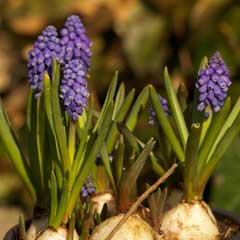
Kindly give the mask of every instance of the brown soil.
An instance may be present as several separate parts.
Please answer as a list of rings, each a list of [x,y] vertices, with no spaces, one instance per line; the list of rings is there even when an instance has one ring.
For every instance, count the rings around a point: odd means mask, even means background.
[[[227,219],[223,219],[225,220],[218,221],[218,225],[220,232],[221,235],[220,240],[227,240],[231,238],[233,236],[239,231],[240,231],[240,225],[233,223],[231,220]]]

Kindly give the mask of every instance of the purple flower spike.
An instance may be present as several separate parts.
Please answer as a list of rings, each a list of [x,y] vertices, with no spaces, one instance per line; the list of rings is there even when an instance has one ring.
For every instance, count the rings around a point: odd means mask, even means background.
[[[198,80],[196,84],[196,88],[198,89],[199,93],[198,105],[197,110],[201,112],[209,105],[210,105],[214,112],[219,112],[222,107],[224,103],[225,98],[227,97],[227,93],[228,89],[231,84],[231,80],[230,79],[228,70],[219,52],[216,52],[210,59],[207,66],[200,70],[198,74]]]
[[[149,121],[148,123],[153,126],[156,125],[157,121],[156,116],[156,114],[152,105],[150,104],[148,111],[149,113]],[[159,101],[160,101],[164,111],[167,117],[168,116],[170,115],[167,101],[166,99],[160,96],[160,94],[158,94],[159,96]]]
[[[87,104],[87,99],[89,95],[89,91],[87,88],[87,83],[86,78],[87,72],[86,68],[79,59],[75,59],[66,64],[63,69],[63,78],[61,82],[60,91],[60,98],[62,99],[64,108],[72,119],[73,121],[77,121],[79,116],[83,113],[83,108],[85,108]]]
[[[43,83],[44,71],[47,71],[51,76],[51,69],[53,58],[57,59],[59,63],[62,63],[63,52],[60,44],[60,40],[58,37],[57,29],[53,26],[48,26],[43,30],[42,35],[40,35],[36,41],[32,50],[31,49],[28,55],[29,56],[28,65],[28,75],[29,83],[31,87],[35,92],[35,97],[39,97],[43,88]]]
[[[73,15],[68,17],[66,21],[63,30],[62,28],[60,32],[61,38],[61,44],[64,50],[64,63],[67,63],[73,59],[79,59],[85,67],[87,69],[89,69],[90,65],[90,58],[92,54],[90,47],[91,47],[91,42],[87,36],[86,33],[85,29],[81,20],[77,15]]]
[[[91,196],[91,195],[96,193],[96,188],[93,182],[93,180],[91,176],[89,175],[86,179],[84,184],[81,190],[81,194],[83,198],[85,198],[89,196]]]

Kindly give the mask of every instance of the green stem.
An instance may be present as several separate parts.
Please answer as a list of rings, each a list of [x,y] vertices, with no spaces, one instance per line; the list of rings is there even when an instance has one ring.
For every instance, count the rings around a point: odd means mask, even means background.
[[[75,148],[76,132],[76,125],[71,119],[69,122],[69,129],[68,146],[69,154],[70,162],[71,166],[72,166],[74,158],[75,152]]]

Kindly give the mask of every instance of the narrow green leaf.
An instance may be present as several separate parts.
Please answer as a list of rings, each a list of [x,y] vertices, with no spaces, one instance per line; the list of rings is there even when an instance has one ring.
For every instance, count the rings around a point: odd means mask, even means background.
[[[115,120],[112,124],[106,141],[107,147],[109,153],[112,152],[113,149],[115,144],[116,139],[118,135],[117,122],[119,122],[123,121],[129,110],[134,99],[135,93],[135,89],[132,89],[126,97],[116,115]]]
[[[185,157],[185,163],[184,170],[183,174],[184,180],[185,198],[187,202],[191,202],[194,199],[195,195],[195,181],[197,174],[198,155],[199,143],[201,131],[201,125],[198,123],[194,123],[191,128],[191,130],[187,143]]]
[[[199,159],[198,168],[200,172],[202,168],[203,168],[207,161],[208,155],[209,154],[214,143],[223,125],[226,120],[230,110],[231,104],[231,100],[229,97],[225,102],[225,103],[222,109],[217,113],[213,115],[213,118],[211,124],[200,149],[199,152]]]
[[[185,156],[182,148],[172,128],[166,115],[165,114],[161,104],[159,100],[158,94],[152,86],[150,86],[150,94],[152,102],[154,108],[160,125],[168,140],[171,145],[173,150],[178,158],[180,162],[184,162]]]
[[[181,107],[182,112],[184,112],[187,108],[188,106],[187,101],[187,97],[188,95],[186,87],[181,83],[180,84],[178,88],[177,95],[177,97],[179,104]]]
[[[135,161],[122,180],[119,187],[120,190],[119,195],[119,208],[122,212],[128,209],[130,205],[133,190],[136,189],[136,182],[138,177],[141,172],[150,153],[153,149],[155,144],[155,142],[151,139],[146,145]]]
[[[207,182],[209,178],[212,174],[215,168],[229,147],[238,136],[240,131],[240,113],[230,128],[226,131],[224,135],[221,139],[214,153],[209,161],[202,171],[200,172],[197,180],[198,186],[198,192],[199,198],[201,198]]]
[[[101,126],[103,123],[104,115],[105,115],[108,108],[111,103],[112,102],[116,91],[118,79],[118,72],[116,71],[109,87],[108,90],[103,106],[100,114],[96,124],[95,123],[94,132],[98,129],[102,127]]]
[[[121,84],[116,95],[115,105],[114,107],[113,116],[113,120],[115,119],[116,115],[120,108],[124,100],[125,96],[125,87],[124,83],[121,83]]]
[[[44,97],[44,109],[45,109],[49,124],[54,135],[56,135],[53,121],[52,113],[51,96],[51,84],[50,79],[48,73],[46,73],[45,72],[43,81],[44,87],[43,93]]]
[[[218,144],[226,132],[232,125],[235,120],[239,114],[240,112],[240,97],[239,97],[234,106],[232,110],[226,120],[214,143],[208,156],[207,163],[212,156],[213,155],[216,148]]]
[[[26,231],[25,220],[23,214],[21,214],[19,218],[18,226],[19,230],[18,234],[19,240],[25,240]]]
[[[45,188],[44,183],[44,179],[45,175],[44,172],[44,168],[47,166],[44,166],[44,155],[45,128],[45,112],[44,110],[43,99],[41,98],[37,100],[37,117],[36,136],[37,151],[38,157],[38,161],[39,161],[37,165],[38,165],[39,169],[38,168],[40,178],[39,181],[41,182],[41,186],[42,192],[43,193]],[[47,160],[45,163],[46,164],[48,164]]]
[[[58,195],[58,189],[56,177],[54,171],[52,170],[50,182],[50,192],[51,198],[50,213],[49,224],[51,225],[56,215],[58,207],[58,198],[57,193]]]
[[[70,179],[69,172],[67,172],[65,177],[63,180],[63,188],[62,188],[60,201],[58,206],[56,214],[54,218],[50,224],[49,222],[49,226],[57,230],[59,226],[63,223],[66,223],[68,219],[68,215],[66,214],[67,204],[69,198],[70,192]]]
[[[81,189],[87,176],[88,176],[89,172],[94,164],[94,163],[99,152],[106,137],[109,130],[109,126],[111,125],[113,109],[113,103],[111,103],[108,107],[104,118],[101,127],[98,132],[98,135],[94,143],[95,144],[91,144],[91,150],[86,158],[81,169],[81,170],[77,176],[74,184],[68,205],[67,213],[69,214],[73,211]]]
[[[150,154],[150,161],[149,163],[154,172],[159,176],[162,176],[165,172],[164,168],[158,163],[158,160],[153,151],[151,151]],[[145,145],[142,141],[138,140],[139,145],[143,148],[145,147]]]
[[[3,104],[0,98],[0,138],[1,142],[3,145],[6,152],[12,161],[12,163],[15,168],[25,184],[26,184],[28,190],[34,202],[36,201],[36,192],[33,186],[31,172],[26,160],[19,146],[12,130],[9,124],[9,122],[6,114],[3,108]]]
[[[32,90],[30,90],[28,95],[27,108],[27,130],[28,132],[27,137],[28,151],[29,161],[29,165],[32,173],[32,181],[34,186],[36,190],[37,196],[38,201],[42,202],[40,198],[43,196],[42,187],[42,177],[41,179],[39,168],[40,170],[38,156],[38,151],[36,139],[37,131],[37,101],[34,96],[34,94]]]
[[[138,121],[139,117],[138,118],[141,109],[143,109],[147,103],[149,95],[149,87],[147,86],[145,87],[144,87],[140,94],[138,96],[128,116],[126,123],[126,125],[131,132],[135,127]]]
[[[153,149],[155,145],[155,141],[152,140],[154,139],[150,139],[148,143],[147,143],[142,151],[139,155],[134,163],[129,170],[126,177],[126,184],[129,184],[129,189],[131,189],[131,185],[136,182],[137,179],[141,171],[144,166],[146,161],[149,156],[150,153]]]
[[[188,131],[182,111],[176,95],[174,90],[169,76],[167,67],[165,67],[164,72],[164,76],[165,86],[170,106],[177,125],[181,140],[185,150],[185,148],[188,136]]]
[[[207,133],[212,121],[212,118],[213,114],[211,108],[209,107],[210,108],[206,111],[210,113],[209,117],[204,121],[203,120],[201,134],[200,138],[200,142],[199,147],[200,148],[205,138]]]
[[[84,151],[84,149],[87,143],[88,132],[91,126],[91,123],[93,115],[93,109],[94,111],[93,104],[94,104],[93,99],[93,95],[91,95],[90,98],[89,106],[89,110],[87,114],[87,118],[80,142],[76,155],[72,169],[74,173],[73,176],[74,179],[76,175],[77,175],[83,163],[83,158],[82,158]]]
[[[119,122],[117,125],[119,130],[130,145],[136,152],[138,154],[140,150],[139,148],[138,141],[137,137],[127,128],[127,126],[122,123]]]
[[[56,135],[57,140],[59,148],[59,151],[63,165],[64,172],[66,173],[67,170],[70,170],[70,164],[67,145],[67,140],[65,127],[64,127],[61,114],[61,110],[59,100],[59,91],[58,93],[60,78],[60,65],[58,64],[56,59],[54,59],[53,64],[52,85],[51,97],[51,101],[53,117],[53,121],[55,129]]]
[[[110,160],[108,153],[107,148],[105,143],[103,143],[100,153],[101,153],[101,157],[107,174],[115,196],[117,196],[117,190],[115,182],[113,176],[111,167]]]
[[[124,136],[120,135],[119,140],[118,148],[117,149],[114,156],[113,166],[114,174],[116,185],[118,188],[121,179],[123,170],[124,152],[125,147],[123,137]]]

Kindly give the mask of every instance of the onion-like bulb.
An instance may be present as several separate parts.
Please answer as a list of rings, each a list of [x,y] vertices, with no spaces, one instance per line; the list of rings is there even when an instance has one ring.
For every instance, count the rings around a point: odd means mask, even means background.
[[[175,207],[164,214],[162,221],[161,229],[164,233],[165,239],[170,240],[174,239],[175,240],[215,240],[219,239],[219,232],[216,221],[210,209],[206,203],[202,201],[198,201],[194,203],[180,203]]]
[[[140,218],[137,214],[132,214],[127,220],[114,235],[111,240],[148,240],[162,239],[153,229],[147,222]],[[91,240],[105,240],[106,238],[121,220],[124,216],[124,214],[119,214],[106,220],[98,226],[95,229],[90,239]]]

